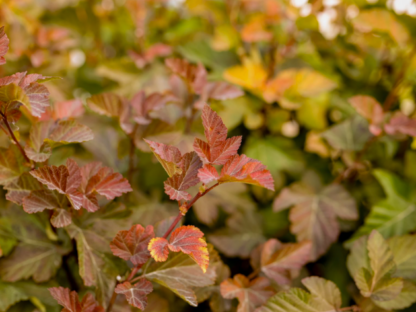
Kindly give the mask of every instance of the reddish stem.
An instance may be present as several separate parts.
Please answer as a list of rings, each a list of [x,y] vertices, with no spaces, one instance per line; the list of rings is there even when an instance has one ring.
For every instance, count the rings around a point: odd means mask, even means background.
[[[140,264],[132,269],[129,275],[125,281],[131,281],[134,276],[140,269],[143,265],[144,264]],[[109,304],[106,311],[109,312],[110,312],[114,304],[117,297],[117,293],[114,291],[109,303]]]
[[[198,192],[194,197],[194,198],[189,201],[185,207],[185,212],[180,211],[179,213],[171,225],[168,229],[163,236],[163,238],[167,238],[172,231],[181,219],[185,214],[199,198],[203,196],[214,188],[220,184],[218,183],[214,184],[214,185],[207,189],[203,192]]]
[[[218,183],[214,184],[214,185],[202,192],[198,192],[186,205],[184,208],[184,212],[181,211],[170,226],[163,236],[163,238],[167,238],[172,231],[181,219],[185,214],[199,198],[203,196],[214,188],[220,184]],[[139,265],[135,267],[134,267],[127,278],[126,281],[130,281],[132,280],[134,276],[142,266],[143,265]],[[107,308],[107,312],[110,312],[114,303],[116,299],[117,295],[114,291],[113,294],[110,300],[109,304]]]
[[[1,115],[9,133],[11,137],[19,149],[21,153],[25,159],[28,163],[32,164],[31,160],[29,159],[24,150],[15,136],[12,129],[11,128],[6,116],[2,113],[0,112]]]

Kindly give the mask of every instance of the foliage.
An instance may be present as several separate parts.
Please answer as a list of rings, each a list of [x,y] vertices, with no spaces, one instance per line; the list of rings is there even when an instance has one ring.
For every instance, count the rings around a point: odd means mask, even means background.
[[[97,312],[169,311],[308,312],[356,311],[367,312],[414,311],[416,307],[416,211],[415,206],[416,116],[415,103],[416,61],[414,4],[403,10],[393,1],[357,1],[219,0],[97,0],[23,1],[3,0],[0,7],[0,85],[0,193],[0,311]]]

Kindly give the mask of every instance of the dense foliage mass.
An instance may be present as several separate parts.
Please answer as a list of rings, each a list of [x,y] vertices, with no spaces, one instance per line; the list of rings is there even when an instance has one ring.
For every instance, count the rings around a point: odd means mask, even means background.
[[[333,0],[301,1],[269,0],[197,0],[175,1],[153,0],[4,0],[0,2],[0,195],[0,312],[122,312],[143,311],[333,312],[346,311],[377,312],[416,311],[416,113],[415,109],[416,55],[416,4],[403,9],[398,1]]]

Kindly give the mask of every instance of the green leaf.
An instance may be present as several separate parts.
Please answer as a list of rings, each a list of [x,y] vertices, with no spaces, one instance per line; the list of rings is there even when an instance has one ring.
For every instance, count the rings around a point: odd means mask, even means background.
[[[226,223],[227,227],[208,235],[208,241],[212,243],[220,251],[229,257],[234,257],[239,256],[244,258],[248,257],[254,248],[265,241],[265,238],[263,234],[261,219],[255,212],[247,212],[245,213],[235,213],[234,215],[227,219]]]
[[[150,280],[170,289],[170,290],[193,306],[197,306],[197,299],[194,290],[196,288],[207,286],[214,284],[216,276],[215,267],[216,263],[220,260],[212,245],[208,245],[210,263],[205,274],[195,261],[188,255],[181,253],[172,253],[171,252],[166,262],[154,262],[146,269],[143,276]]]
[[[304,164],[303,158],[301,152],[297,150],[292,141],[277,137],[272,137],[260,138],[252,136],[247,141],[245,145],[244,152],[248,157],[259,160],[262,164],[266,165],[267,169],[272,172],[281,171],[285,171],[291,173],[297,173],[303,170]]]
[[[394,258],[394,263],[395,261],[397,267],[394,276],[413,280],[416,279],[416,265],[415,267],[416,259],[416,235],[406,235],[398,237],[399,236],[393,237],[387,241]]]
[[[34,281],[39,282],[47,281],[54,276],[61,264],[62,256],[66,254],[71,250],[69,246],[65,245],[61,246],[55,244],[49,240],[44,226],[35,216],[26,214],[20,209],[16,207],[11,207],[14,209],[8,209],[2,213],[4,217],[12,226],[13,237],[19,242],[10,255],[0,260],[0,275],[4,281],[10,281],[12,282],[33,277]]]
[[[416,287],[413,283],[408,281],[404,281],[403,287],[399,295],[393,299],[392,300],[384,301],[376,301],[377,305],[387,310],[395,309],[402,309],[406,308],[410,306],[414,303],[416,302]]]
[[[313,277],[303,278],[302,282],[312,295],[317,297],[322,303],[326,302],[328,307],[325,309],[329,309],[333,308],[338,309],[341,307],[342,301],[341,297],[341,293],[337,286],[332,282],[319,277],[311,276]]]
[[[340,232],[340,227],[338,219],[351,220],[356,220],[358,217],[357,207],[354,199],[343,187],[337,184],[331,184],[318,191],[305,184],[299,183],[295,183],[290,186],[282,190],[273,203],[273,210],[277,212],[292,206],[289,216],[291,223],[291,232],[296,235],[298,241],[310,240],[313,244],[311,255],[312,260],[316,259],[324,253],[329,247],[337,239]]]
[[[14,284],[0,282],[0,292],[1,296],[0,305],[0,311],[7,311],[9,307],[20,301],[29,299],[28,295],[21,289]]]
[[[400,293],[403,287],[403,280],[400,278],[392,278],[392,274],[396,270],[396,266],[393,260],[393,255],[387,243],[379,232],[373,230],[368,239],[367,244],[370,268],[362,267],[354,277],[354,279],[361,293],[365,297],[370,297],[375,303],[387,301],[395,299]]]
[[[372,136],[368,129],[368,122],[362,117],[357,115],[340,123],[330,128],[321,134],[334,149],[340,150],[351,151],[358,151],[362,150],[367,142]]]
[[[387,197],[374,205],[366,219],[363,226],[358,229],[353,236],[347,243],[347,245],[357,238],[368,234],[375,229],[381,233],[386,238],[398,235],[402,235],[407,233],[416,229],[416,205],[409,199],[408,190],[408,186],[395,175],[386,170],[378,169],[372,172],[381,185]]]

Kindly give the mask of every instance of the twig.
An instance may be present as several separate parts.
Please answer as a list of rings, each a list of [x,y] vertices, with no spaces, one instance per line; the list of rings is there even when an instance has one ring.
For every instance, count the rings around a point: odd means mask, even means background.
[[[199,198],[203,196],[214,188],[220,184],[218,183],[214,184],[214,185],[202,192],[198,192],[194,197],[194,198],[189,201],[178,214],[177,216],[171,225],[168,229],[163,236],[163,238],[167,238],[172,231],[181,219],[192,206]]]
[[[132,269],[129,275],[125,281],[131,281],[134,276],[140,269],[143,265],[144,264],[140,264]],[[114,291],[109,303],[109,304],[106,311],[109,312],[110,312],[114,304],[117,297],[117,293]]]
[[[407,70],[409,66],[408,66],[411,61],[416,53],[416,45],[411,51],[409,56],[407,57],[405,62],[404,62],[395,82],[383,105],[383,109],[385,112],[390,110],[391,106],[393,105],[395,101],[397,96],[397,92],[399,89],[400,85],[404,78]]]
[[[4,124],[5,124],[10,135],[13,140],[19,149],[26,161],[32,165],[32,162],[28,157],[25,152],[23,148],[20,144],[13,132],[13,131],[11,128],[6,115],[1,112],[0,113],[1,117],[2,116]]]
[[[184,205],[178,215],[172,223],[168,229],[163,236],[163,238],[167,238],[172,231],[181,219],[192,206],[199,198],[203,196],[214,188],[220,184],[218,183],[214,184],[214,185],[202,192],[198,192],[185,206]],[[142,266],[143,265],[139,265],[139,266],[134,267],[125,281],[135,281],[138,279],[133,279],[134,276]],[[116,299],[117,295],[114,291],[106,311],[110,312],[114,303]]]

